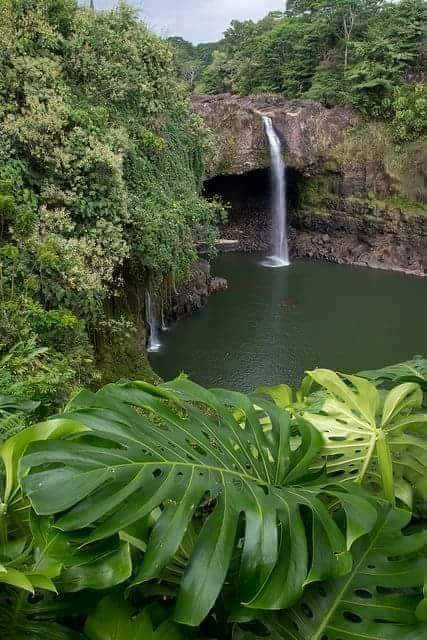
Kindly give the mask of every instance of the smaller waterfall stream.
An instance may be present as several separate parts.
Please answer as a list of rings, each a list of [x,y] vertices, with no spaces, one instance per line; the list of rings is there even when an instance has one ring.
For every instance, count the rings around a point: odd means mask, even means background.
[[[159,330],[156,305],[150,292],[148,290],[146,293],[146,319],[150,329],[150,333],[147,348],[148,352],[156,352],[160,350],[161,344],[159,337]]]
[[[287,234],[287,219],[286,184],[286,169],[283,157],[281,142],[274,128],[271,117],[262,115],[263,120],[269,144],[271,161],[272,180],[273,184],[272,205],[273,210],[272,229],[272,243],[273,253],[264,264],[270,267],[280,267],[290,265],[289,258]]]

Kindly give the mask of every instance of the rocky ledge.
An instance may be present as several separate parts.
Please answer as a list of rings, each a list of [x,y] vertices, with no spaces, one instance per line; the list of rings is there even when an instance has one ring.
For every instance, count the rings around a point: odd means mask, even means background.
[[[344,211],[326,211],[322,212],[300,211],[293,217],[290,233],[291,252],[294,256],[307,257],[343,264],[351,264],[401,272],[424,277],[426,271],[427,249],[425,233],[426,219],[424,215],[406,214],[396,211],[382,211],[374,216],[368,207],[359,205],[356,215],[350,215]]]
[[[192,313],[202,308],[207,302],[210,295],[227,289],[228,283],[224,278],[214,277],[211,276],[210,265],[208,261],[201,259],[193,265],[190,278],[186,283],[179,287],[172,297],[172,302],[166,310],[167,318],[176,320]]]
[[[341,199],[335,208],[319,210],[308,208],[291,211],[289,215],[289,226],[288,231],[290,252],[292,257],[306,257],[344,264],[350,264],[403,272],[424,277],[427,267],[426,216],[419,213],[404,213],[398,210],[382,209],[368,203],[356,203]],[[222,235],[227,239],[235,241],[234,250],[248,252],[259,252],[268,253],[271,245],[271,215],[268,209],[260,208],[242,212],[234,215],[230,223],[223,228]]]
[[[261,96],[240,97],[228,94],[214,96],[198,95],[193,96],[193,108],[204,120],[207,126],[218,135],[217,153],[209,168],[209,176],[228,174],[238,175],[269,166],[262,115],[271,116],[285,147],[287,165],[300,170],[307,175],[319,172],[319,168],[329,156],[329,151],[342,141],[345,131],[358,123],[359,118],[351,109],[344,107],[326,108],[317,102],[297,99],[287,100],[280,96],[265,95]]]

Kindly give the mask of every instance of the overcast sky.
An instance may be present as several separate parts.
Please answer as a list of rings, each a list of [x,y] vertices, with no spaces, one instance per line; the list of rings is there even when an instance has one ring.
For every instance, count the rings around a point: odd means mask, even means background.
[[[166,36],[180,35],[187,39],[196,43],[201,42],[215,41],[221,38],[223,32],[232,20],[258,19],[266,15],[269,11],[278,10],[283,10],[285,6],[285,0],[129,0],[130,4],[142,9],[141,15],[145,18],[152,28]],[[117,5],[117,0],[95,0],[95,8],[111,8]]]

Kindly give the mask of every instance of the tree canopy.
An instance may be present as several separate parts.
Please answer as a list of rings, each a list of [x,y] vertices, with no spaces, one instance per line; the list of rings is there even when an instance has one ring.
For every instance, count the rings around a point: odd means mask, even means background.
[[[19,396],[33,395],[35,388],[57,401],[74,387],[91,379],[92,348],[89,344],[104,318],[104,303],[120,290],[125,271],[136,273],[141,280],[150,273],[159,278],[172,272],[177,279],[185,277],[196,256],[195,241],[214,238],[217,207],[200,197],[203,171],[202,156],[209,146],[209,134],[192,112],[185,87],[178,80],[171,45],[149,31],[124,2],[117,10],[96,12],[78,7],[77,0],[3,0],[0,5],[0,288],[2,312],[0,319],[0,359],[5,358],[4,388]],[[32,389],[16,386],[23,370],[32,372]]]
[[[423,43],[426,15],[426,6],[424,0],[403,0],[397,4],[381,0],[289,0],[286,12],[275,12],[256,23],[233,21],[216,51],[211,65],[202,74],[201,88],[210,94],[226,90],[243,94],[278,92],[290,98],[300,97],[319,100],[328,106],[347,103],[370,117],[388,117],[396,113],[401,87],[409,85],[416,94],[416,101],[425,100],[425,90],[422,84],[425,50]],[[419,135],[419,125],[415,123],[413,132],[407,131],[408,135]],[[419,103],[418,122],[423,118],[423,105]]]

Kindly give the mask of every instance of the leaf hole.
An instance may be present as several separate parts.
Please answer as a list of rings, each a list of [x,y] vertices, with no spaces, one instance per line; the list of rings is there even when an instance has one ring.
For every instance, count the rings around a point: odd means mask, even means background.
[[[394,624],[397,622],[394,620],[392,620],[380,618],[374,618],[374,622],[380,624]]]
[[[353,592],[360,598],[366,599],[370,599],[373,597],[372,593],[365,589],[357,589]]]
[[[358,615],[353,612],[349,611],[344,611],[343,613],[343,617],[347,620],[354,623],[360,623],[362,622],[362,618]]]
[[[388,595],[393,593],[393,589],[387,587],[377,586],[376,589],[377,593],[380,594],[384,595]]]
[[[327,475],[331,477],[336,477],[341,476],[346,472],[343,470],[333,470],[335,471],[331,471],[327,472]]]
[[[301,606],[301,609],[304,615],[309,618],[313,618],[313,612],[309,606],[305,603],[304,602]]]

